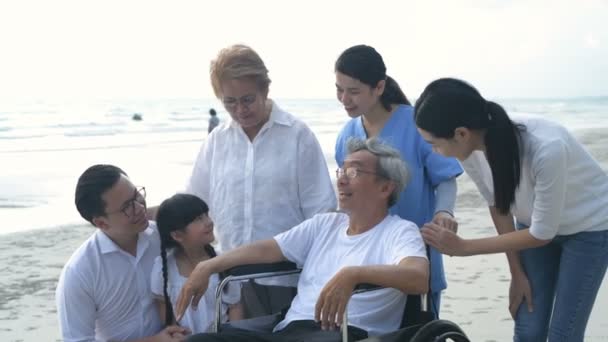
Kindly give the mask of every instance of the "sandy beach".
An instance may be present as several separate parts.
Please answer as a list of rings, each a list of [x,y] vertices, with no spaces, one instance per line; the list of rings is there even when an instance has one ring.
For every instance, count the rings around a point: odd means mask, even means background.
[[[0,341],[60,341],[54,298],[54,291],[61,268],[74,250],[95,230],[84,222],[80,224],[55,228],[5,234],[0,237],[0,299]],[[461,325],[472,341],[511,341],[513,323],[507,311],[509,276],[505,255],[489,255],[464,258],[445,258],[449,287],[445,293],[442,305],[442,318],[452,320]],[[467,176],[463,175],[459,180],[459,195],[457,209],[461,235],[469,238],[495,235],[485,205]],[[605,279],[588,325],[586,341],[608,341],[608,279]],[[608,170],[608,132],[604,129],[591,129],[577,132],[579,139],[585,143],[592,154]]]

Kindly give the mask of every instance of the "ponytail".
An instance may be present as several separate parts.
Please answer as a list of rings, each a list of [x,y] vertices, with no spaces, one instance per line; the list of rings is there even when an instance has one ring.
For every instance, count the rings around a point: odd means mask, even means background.
[[[390,76],[386,76],[384,92],[382,94],[380,98],[380,102],[386,110],[391,110],[391,106],[395,104],[399,104],[410,105],[410,103],[406,96],[396,81]]]
[[[509,214],[511,205],[515,202],[515,193],[520,181],[521,170],[520,141],[520,130],[525,129],[525,127],[515,124],[508,116],[505,110],[498,104],[489,100],[486,104],[486,111],[488,116],[489,122],[484,139],[486,150],[486,157],[490,166],[493,180],[495,206],[501,214]]]
[[[515,202],[515,192],[520,183],[521,169],[521,147],[520,132],[526,129],[523,125],[515,124],[508,116],[505,110],[497,103],[485,100],[473,86],[462,80],[451,78],[443,78],[431,82],[416,101],[414,116],[417,127],[422,129],[439,138],[452,139],[456,128],[463,127],[472,130],[485,132],[484,139],[487,160],[491,170],[494,187],[494,204],[500,213],[505,214],[509,213],[511,205]]]

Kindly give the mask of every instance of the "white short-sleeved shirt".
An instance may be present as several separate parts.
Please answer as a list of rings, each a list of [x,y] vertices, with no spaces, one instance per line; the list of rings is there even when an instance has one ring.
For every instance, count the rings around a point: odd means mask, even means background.
[[[275,237],[284,257],[303,268],[298,284],[298,292],[284,320],[278,324],[275,330],[280,330],[290,322],[296,320],[313,320],[317,300],[322,289],[339,270],[347,266],[380,265],[396,265],[407,257],[417,257],[426,258],[425,246],[417,226],[413,223],[391,215],[367,232],[351,236],[347,235],[349,217],[343,213],[329,213],[317,215],[294,228]],[[388,288],[354,295],[348,303],[348,312],[349,324],[366,330],[370,336],[379,335],[399,329],[407,296],[397,289]]]
[[[189,306],[181,320],[178,322],[181,326],[189,328],[193,334],[208,332],[214,321],[215,315],[215,295],[219,280],[218,274],[214,274],[210,277],[208,288],[204,296],[202,297],[196,310]],[[175,305],[180,292],[188,277],[182,276],[179,272],[174,254],[170,251],[167,255],[168,280],[167,287],[168,294],[172,305]],[[152,292],[156,298],[164,300],[162,266],[162,259],[159,255],[154,264],[151,276],[151,284]],[[228,287],[228,290],[222,294],[223,309],[222,312],[222,322],[227,321],[227,314],[228,304],[234,304],[240,302],[240,284],[232,282]]]
[[[551,239],[557,235],[569,235],[584,231],[596,231],[608,229],[608,177],[601,167],[576,139],[563,127],[550,121],[534,116],[518,116],[513,117],[514,122],[525,125],[526,129],[521,132],[522,149],[521,160],[521,179],[511,211],[518,221],[530,227],[530,234],[539,239]],[[493,180],[488,162],[482,151],[475,151],[462,165],[490,206],[494,206]]]
[[[272,109],[268,121],[251,142],[238,123],[230,120],[214,130],[202,146],[185,192],[196,195],[206,201],[210,208],[210,216],[214,221],[220,251],[227,251],[248,243],[269,238],[291,228],[318,213],[336,209],[336,199],[323,152],[313,132],[301,121],[272,103]]]
[[[143,338],[157,334],[163,327],[154,303],[150,287],[150,275],[154,261],[160,252],[160,242],[156,226],[151,222],[149,227],[138,236],[136,257],[125,252],[99,229],[77,249],[63,268],[56,291],[56,301],[63,340],[67,342],[76,341],[125,341]]]

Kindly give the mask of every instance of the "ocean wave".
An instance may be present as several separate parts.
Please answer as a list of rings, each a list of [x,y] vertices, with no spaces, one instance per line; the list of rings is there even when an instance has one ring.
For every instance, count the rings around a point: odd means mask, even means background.
[[[47,202],[39,199],[38,200],[30,199],[14,199],[0,198],[0,209],[15,209],[32,208],[43,205],[47,204]]]
[[[111,150],[115,149],[139,147],[156,146],[175,144],[183,143],[200,142],[202,138],[195,138],[168,140],[147,141],[138,143],[130,143],[111,145],[98,145],[74,147],[74,145],[54,147],[45,147],[21,149],[0,150],[0,153],[26,153],[49,152],[77,151],[88,150]]]
[[[123,130],[118,130],[110,129],[108,130],[80,130],[76,131],[66,132],[63,135],[67,137],[80,137],[87,136],[85,137],[106,136],[112,136],[126,132]]]
[[[42,127],[49,128],[59,128],[63,129],[68,128],[72,128],[93,127],[110,127],[124,124],[122,123],[116,122],[118,123],[102,124],[94,122],[74,122],[76,123],[71,123],[53,124],[44,126]]]
[[[47,137],[49,135],[45,134],[24,134],[22,135],[8,135],[6,136],[0,135],[0,140],[11,140],[26,139],[30,139]]]
[[[173,117],[169,118],[169,121],[181,122],[186,121],[201,121],[203,120],[199,114],[198,116],[184,117],[181,116],[177,117]]]

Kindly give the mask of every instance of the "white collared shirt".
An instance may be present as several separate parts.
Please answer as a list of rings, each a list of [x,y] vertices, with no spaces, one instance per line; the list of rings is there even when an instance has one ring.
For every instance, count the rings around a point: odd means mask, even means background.
[[[270,118],[251,142],[238,123],[231,121],[224,123],[213,131],[202,146],[186,188],[187,192],[198,196],[207,202],[210,208],[210,216],[214,221],[220,249],[226,251],[257,240],[268,239],[295,226],[318,213],[336,209],[336,199],[324,155],[314,134],[303,122],[281,109],[273,102]]]
[[[160,253],[160,242],[156,226],[151,222],[149,227],[138,236],[136,257],[121,249],[106,235],[99,229],[77,249],[63,268],[56,291],[56,302],[63,339],[67,342],[76,341],[123,341],[137,339],[157,334],[161,330],[162,326],[150,287],[150,275],[155,259]]]

